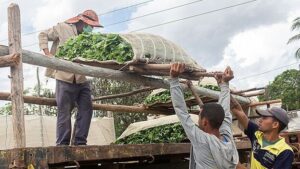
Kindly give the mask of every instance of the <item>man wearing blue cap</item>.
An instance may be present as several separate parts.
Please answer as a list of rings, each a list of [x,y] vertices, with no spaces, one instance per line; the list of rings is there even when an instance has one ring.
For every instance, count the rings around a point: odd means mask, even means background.
[[[257,112],[261,117],[259,120],[258,125],[251,121],[249,119],[246,115],[241,106],[232,96],[231,98],[231,112],[235,115],[239,122],[245,130],[245,134],[249,137],[252,145],[251,164],[251,169],[288,169],[292,168],[292,163],[294,158],[294,154],[292,148],[284,141],[286,140],[278,135],[288,125],[289,121],[287,113],[284,109],[277,107],[273,107],[269,109],[265,110],[257,110]]]

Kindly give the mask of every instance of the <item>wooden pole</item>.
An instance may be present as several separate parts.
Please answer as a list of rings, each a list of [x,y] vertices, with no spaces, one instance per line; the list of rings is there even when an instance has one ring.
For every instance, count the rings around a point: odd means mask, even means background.
[[[31,52],[23,49],[22,53],[23,59],[21,60],[25,63],[46,67],[53,69],[89,76],[115,80],[124,81],[131,83],[140,84],[140,85],[149,86],[157,88],[162,88],[169,89],[169,82],[166,80],[154,78],[146,77],[130,73],[123,72],[121,71],[104,68],[89,66],[63,60],[52,57],[47,57],[39,53]],[[195,91],[196,91],[198,95],[203,95],[214,99],[218,99],[220,92],[208,89],[201,87],[195,87]],[[251,103],[250,99],[240,96],[234,96],[234,98],[242,104],[249,104]],[[8,55],[8,50],[6,46],[0,45],[0,55]],[[182,84],[183,91],[187,89],[186,85]]]
[[[145,70],[152,70],[165,71],[169,72],[171,67],[171,64],[138,64],[134,65],[130,65],[133,66],[144,69]],[[203,70],[201,69],[188,66],[185,67],[185,72],[190,72],[192,71],[201,72],[205,74],[206,74],[205,70]]]
[[[11,66],[11,93],[12,107],[13,127],[15,146],[17,148],[22,148],[26,146],[24,116],[24,112],[23,107],[24,109],[23,90],[23,73],[22,62],[14,66]],[[19,53],[20,55],[20,59],[22,60],[21,37],[21,33],[20,12],[18,4],[11,3],[8,8],[8,32],[9,52],[10,54]]]
[[[0,67],[6,67],[17,66],[20,62],[20,55],[19,53],[17,54],[13,54],[4,56],[0,56]]]
[[[267,89],[265,87],[261,87],[259,88],[252,88],[244,90],[235,91],[231,91],[231,94],[239,94],[252,91],[260,90]]]
[[[125,93],[118,94],[112,95],[103,96],[99,97],[93,99],[93,101],[103,100],[105,99],[109,99],[118,98],[125,97],[140,93],[150,91],[155,89],[157,88],[149,87],[145,87],[147,88],[142,88],[137,90]]]
[[[157,110],[147,109],[146,107],[142,106],[132,106],[122,105],[102,104],[93,104],[93,110],[99,110],[116,112],[133,113],[141,113],[160,114],[164,114],[166,115],[175,114],[171,111],[173,110]],[[37,97],[33,96],[22,96],[24,97],[24,101],[25,103],[41,105],[56,106],[57,106],[56,101],[54,98]],[[0,100],[11,100],[10,95],[10,93],[2,92],[0,92]]]
[[[251,97],[255,96],[264,95],[265,93],[265,91],[263,90],[259,91],[257,91],[250,93],[240,95],[246,97]]]
[[[39,111],[39,115],[40,127],[40,132],[41,144],[43,148],[44,146],[44,129],[42,117],[43,115],[42,109],[40,104],[38,107]],[[37,81],[38,93],[38,97],[40,97],[41,87],[40,79],[39,74],[39,67],[37,67],[36,70]]]
[[[146,75],[150,75],[167,76],[169,75],[171,64],[136,64],[138,65],[133,65],[129,66],[129,70],[133,72],[136,72],[140,74]],[[191,80],[198,80],[202,77],[214,77],[216,73],[206,72],[203,70],[190,67],[186,67],[185,73],[184,71],[181,75],[182,79],[183,78]],[[218,73],[221,74],[223,73]]]
[[[276,99],[278,100],[271,100],[262,102],[252,103],[248,106],[251,107],[253,107],[263,105],[268,105],[276,103],[280,103],[283,101],[280,99]]]

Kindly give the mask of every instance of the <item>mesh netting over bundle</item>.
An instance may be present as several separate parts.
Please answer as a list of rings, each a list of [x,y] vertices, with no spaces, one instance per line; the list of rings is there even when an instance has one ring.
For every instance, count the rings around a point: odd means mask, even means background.
[[[206,71],[191,58],[182,48],[170,41],[165,39],[160,36],[149,34],[136,33],[126,34],[111,34],[89,33],[83,33],[76,37],[69,39],[64,45],[60,47],[56,55],[57,57],[76,62],[89,65],[113,69],[118,70],[129,71],[144,75],[153,75],[166,76],[169,72],[169,63],[180,62],[185,63],[187,68],[187,77],[190,79],[199,79],[199,73],[202,73]]]

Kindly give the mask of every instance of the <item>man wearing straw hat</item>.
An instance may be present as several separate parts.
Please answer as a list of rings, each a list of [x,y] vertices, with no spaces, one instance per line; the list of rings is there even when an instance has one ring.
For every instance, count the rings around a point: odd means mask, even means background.
[[[57,116],[56,143],[58,145],[69,145],[71,136],[71,113],[76,103],[78,107],[78,112],[76,117],[74,141],[74,145],[86,145],[92,114],[92,104],[90,87],[85,76],[63,71],[47,69],[46,72],[46,76],[56,79],[56,99],[58,110]],[[99,23],[99,19],[96,13],[92,10],[87,10],[76,16],[58,24],[47,30],[43,31],[39,34],[39,45],[41,50],[43,50],[44,54],[50,57],[54,56],[59,46],[63,45],[69,38],[74,37],[84,32],[91,32],[94,27],[104,27]],[[49,51],[48,44],[49,40],[53,42],[51,49]]]

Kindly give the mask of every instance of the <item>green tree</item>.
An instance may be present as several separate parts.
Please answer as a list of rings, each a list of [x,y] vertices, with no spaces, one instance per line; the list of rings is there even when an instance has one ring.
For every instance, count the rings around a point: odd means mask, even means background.
[[[133,91],[141,88],[141,86],[124,82],[118,81],[109,80],[105,79],[93,78],[91,81],[91,89],[93,97],[105,96],[106,95],[118,94]],[[125,113],[120,112],[116,113],[113,113],[114,120],[116,132],[116,137],[120,136],[125,129],[132,123],[146,120],[148,114],[144,113]],[[130,105],[139,104],[143,103],[144,99],[151,93],[149,92],[145,92],[127,97],[110,99],[108,99],[94,102],[99,103],[105,104],[106,103],[110,104],[123,105]],[[24,114],[27,115],[39,114],[40,110],[39,109],[39,105],[32,104],[28,104],[24,103]],[[52,106],[48,106],[42,105],[41,110],[42,114],[48,116],[56,116],[57,111],[57,107]],[[45,88],[41,84],[40,91],[40,97],[55,98],[54,92],[49,89]],[[11,103],[8,103],[0,108],[0,115],[11,115]],[[24,95],[29,95],[38,96],[38,84],[33,88],[29,88],[25,90]],[[107,111],[97,111],[99,110],[93,112],[95,117],[102,117],[107,115]],[[76,107],[71,114],[76,114]]]
[[[296,30],[300,30],[300,17],[297,17],[296,20],[295,18],[291,27],[292,32],[293,31]],[[295,35],[288,40],[288,44],[299,40],[300,38],[300,33],[299,33]],[[300,59],[300,47],[295,53],[295,57],[298,59]]]
[[[30,104],[24,103],[24,115],[30,115],[39,114],[39,105],[34,104]],[[41,114],[48,116],[56,116],[57,108],[53,106],[41,105],[41,110],[43,113]],[[54,91],[53,93],[51,89],[49,89],[41,87],[40,97],[54,98],[55,96]],[[7,103],[3,106],[0,109],[0,115],[11,115],[11,102]],[[26,95],[38,96],[38,89],[37,85],[32,89],[33,88],[28,88],[24,90],[23,94]]]
[[[274,81],[270,83],[267,87],[267,98],[262,96],[258,98],[262,101],[265,100],[278,99],[282,99],[282,107],[288,110],[291,110],[300,109],[300,71],[295,69],[290,69],[292,70],[287,70],[285,71],[281,74],[275,77]]]
[[[120,81],[116,81],[105,79],[93,78],[91,81],[91,88],[93,97],[105,96],[107,95],[118,94],[128,92],[139,89],[142,87],[139,85],[129,83]],[[121,135],[124,130],[132,123],[140,121],[143,121],[147,119],[147,113],[130,113],[114,112],[113,114],[116,133],[117,137]],[[106,104],[104,103],[119,105],[132,105],[139,104],[143,103],[144,99],[151,93],[149,92],[145,92],[137,94],[126,97],[119,98],[109,99],[98,101],[95,102],[97,103]],[[94,111],[94,116],[98,117],[105,116],[107,112],[103,111]]]
[[[24,104],[24,111],[26,115],[39,114],[39,108],[40,106],[42,115],[51,116],[56,116],[57,111],[57,107],[55,106],[42,105],[30,104]],[[40,97],[51,98],[55,98],[55,94],[51,89],[45,88],[44,88],[42,84],[40,87]],[[29,89],[29,91],[33,97],[34,96],[39,97],[38,95],[39,91],[38,85],[35,85],[33,89]]]
[[[11,115],[11,111],[12,107],[11,103],[7,103],[1,107],[0,108],[0,115]]]

